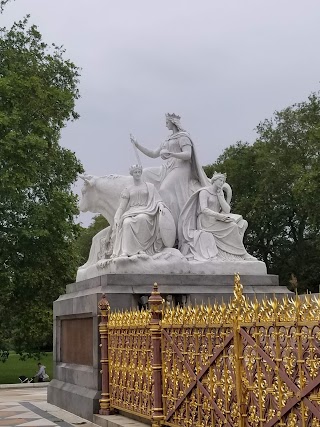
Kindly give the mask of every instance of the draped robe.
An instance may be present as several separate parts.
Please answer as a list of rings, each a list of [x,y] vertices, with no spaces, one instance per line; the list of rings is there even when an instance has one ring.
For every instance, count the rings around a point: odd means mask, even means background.
[[[241,215],[226,214],[237,222],[226,222],[221,220],[221,207],[217,196],[214,192],[212,186],[208,187],[202,188],[194,193],[190,198],[182,210],[179,221],[179,249],[187,258],[201,261],[215,258],[218,254],[219,250],[237,257],[243,257],[247,255],[246,251],[243,244],[243,236],[247,226],[247,222],[243,219]],[[203,210],[200,209],[199,196],[202,191],[207,192],[207,208]],[[212,214],[208,214],[209,209]]]
[[[177,227],[180,214],[183,207],[193,193],[201,187],[208,186],[210,182],[198,160],[196,150],[188,132],[181,131],[169,136],[160,146],[160,156],[162,150],[167,150],[174,153],[181,153],[186,145],[191,147],[191,160],[184,160],[172,157],[165,160],[160,168],[149,168],[144,170],[144,176],[145,180],[154,183],[158,189],[163,201],[169,208],[174,218]]]
[[[120,196],[128,200],[127,209],[122,215],[120,224],[117,231],[114,245],[113,256],[119,256],[124,253],[130,256],[143,252],[151,255],[162,250],[164,246],[160,236],[159,221],[159,205],[162,201],[153,184],[149,183],[145,183],[142,187],[133,185],[124,189]]]

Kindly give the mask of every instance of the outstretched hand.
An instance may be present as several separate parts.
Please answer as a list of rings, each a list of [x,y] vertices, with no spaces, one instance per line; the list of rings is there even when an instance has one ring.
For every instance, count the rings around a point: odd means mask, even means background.
[[[133,145],[137,146],[138,142],[136,138],[131,134],[130,135],[130,140]]]

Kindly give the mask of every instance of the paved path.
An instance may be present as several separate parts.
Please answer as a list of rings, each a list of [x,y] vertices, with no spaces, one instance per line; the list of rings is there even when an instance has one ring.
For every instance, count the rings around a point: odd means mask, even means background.
[[[96,427],[96,425],[75,415],[68,412],[46,402],[47,396],[47,387],[31,387],[25,384],[24,387],[14,388],[0,388],[0,426],[13,427],[73,427],[77,426],[86,427]]]

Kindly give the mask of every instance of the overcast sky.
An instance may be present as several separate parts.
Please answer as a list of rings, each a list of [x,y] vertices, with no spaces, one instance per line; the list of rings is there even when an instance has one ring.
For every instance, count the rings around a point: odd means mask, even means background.
[[[320,70],[319,42],[320,38],[320,0],[280,0],[99,0],[17,0],[6,5],[4,14],[0,16],[0,26],[8,26],[28,13],[31,13],[31,22],[37,25],[47,43],[63,44],[66,49],[66,57],[82,68],[80,86],[81,99],[77,102],[77,110],[81,116],[77,122],[71,123],[63,130],[61,143],[75,152],[87,172],[97,175],[116,173],[126,174],[129,166],[137,161],[128,137],[131,131],[144,146],[156,148],[167,135],[164,116],[167,111],[182,115],[182,124],[190,132],[197,147],[200,160],[204,165],[214,162],[226,147],[240,140],[252,142],[255,138],[254,127],[262,120],[273,115],[274,111],[303,100],[313,91],[319,90]],[[149,159],[141,154],[143,166],[160,165],[161,159]],[[83,223],[88,222],[89,216],[82,216]]]

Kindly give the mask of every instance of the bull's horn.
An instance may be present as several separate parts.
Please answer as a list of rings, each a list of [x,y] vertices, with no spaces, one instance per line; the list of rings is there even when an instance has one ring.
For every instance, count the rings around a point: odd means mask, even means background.
[[[80,173],[79,178],[86,182],[89,182],[89,179],[85,176],[87,175],[83,175],[81,174]]]
[[[87,184],[92,185],[91,180],[89,180],[93,177],[91,175],[83,174],[79,174],[79,178],[86,182]]]

